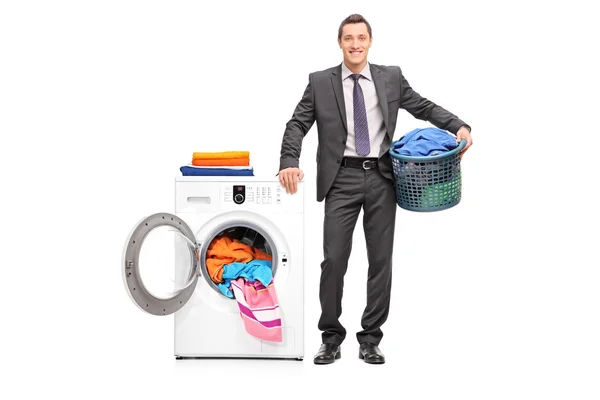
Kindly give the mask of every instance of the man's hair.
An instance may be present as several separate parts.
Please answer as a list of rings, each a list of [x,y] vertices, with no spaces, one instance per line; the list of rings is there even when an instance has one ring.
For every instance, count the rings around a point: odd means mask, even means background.
[[[362,15],[358,14],[352,14],[342,21],[342,22],[339,28],[338,35],[338,40],[341,39],[344,25],[349,24],[364,23],[366,24],[370,39],[371,37],[372,39],[372,32],[370,24],[368,22]]]

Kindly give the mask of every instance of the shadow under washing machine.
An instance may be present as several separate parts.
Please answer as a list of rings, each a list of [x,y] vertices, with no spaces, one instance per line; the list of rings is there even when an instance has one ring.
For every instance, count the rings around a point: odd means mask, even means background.
[[[156,213],[143,219],[134,227],[127,240],[123,254],[123,277],[126,290],[133,302],[143,311],[158,316],[175,314],[174,354],[178,358],[284,358],[303,360],[304,353],[304,183],[299,181],[298,192],[292,195],[287,193],[278,180],[253,177],[192,177],[182,176],[175,179],[175,213]],[[227,294],[226,287],[218,282],[207,256],[212,243],[221,238],[243,244],[270,258],[273,284],[279,308],[281,341],[266,340],[249,333],[236,297]],[[269,329],[268,324],[260,329]]]

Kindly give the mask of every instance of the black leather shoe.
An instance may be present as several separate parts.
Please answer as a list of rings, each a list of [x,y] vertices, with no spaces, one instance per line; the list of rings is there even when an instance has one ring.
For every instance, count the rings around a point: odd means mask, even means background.
[[[341,351],[340,346],[333,344],[322,344],[318,352],[314,358],[314,364],[329,364],[333,363],[336,359],[340,359],[341,355]]]
[[[385,363],[385,357],[379,349],[377,345],[370,343],[361,343],[359,350],[359,358],[364,360],[364,362],[371,364],[381,364]]]

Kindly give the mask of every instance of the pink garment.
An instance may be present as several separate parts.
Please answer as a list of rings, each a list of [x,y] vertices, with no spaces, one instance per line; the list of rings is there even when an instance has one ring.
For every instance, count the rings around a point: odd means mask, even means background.
[[[245,328],[248,333],[260,339],[275,342],[282,342],[282,328],[280,311],[277,297],[274,286],[272,281],[266,288],[260,281],[251,282],[247,281],[243,278],[239,278],[231,281],[231,288],[240,310],[240,315],[244,323]]]

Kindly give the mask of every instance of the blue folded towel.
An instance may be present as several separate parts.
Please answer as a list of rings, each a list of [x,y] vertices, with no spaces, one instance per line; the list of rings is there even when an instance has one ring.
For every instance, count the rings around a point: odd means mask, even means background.
[[[180,170],[183,176],[254,176],[253,169],[252,167],[245,169],[214,168],[203,168],[188,166],[182,166]]]
[[[438,128],[418,128],[406,134],[398,141],[393,144],[393,148],[396,153],[400,155],[413,156],[431,156],[438,155],[456,148],[458,145],[456,138],[446,131]]]

